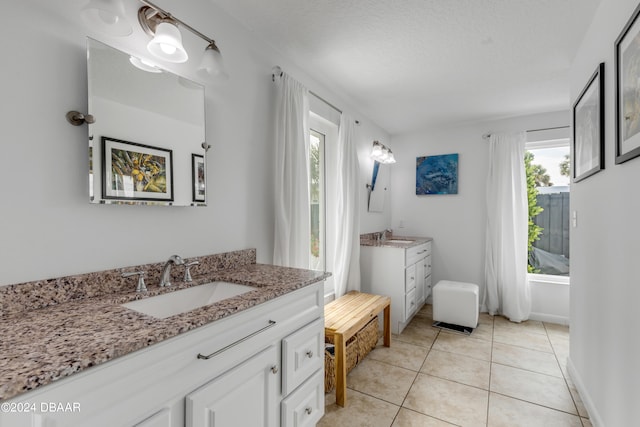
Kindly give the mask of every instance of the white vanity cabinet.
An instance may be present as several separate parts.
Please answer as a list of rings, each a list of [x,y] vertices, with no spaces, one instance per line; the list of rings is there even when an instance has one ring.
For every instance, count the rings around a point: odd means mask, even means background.
[[[323,282],[318,282],[157,344],[92,368],[13,398],[9,402],[34,402],[39,410],[42,402],[68,403],[77,404],[79,412],[45,412],[14,414],[0,413],[0,427],[23,427],[40,426],[47,427],[126,426],[155,427],[246,426],[314,425],[324,413],[323,375],[324,357]],[[285,415],[303,420],[292,424],[285,422]]]
[[[430,294],[431,288],[431,240],[417,245],[406,248],[391,245],[361,246],[361,287],[364,292],[389,296],[391,300],[391,332],[397,334],[401,333],[414,315],[426,301]]]
[[[277,350],[271,346],[235,367],[186,396],[186,425],[195,427],[224,426],[255,426],[276,427],[277,419],[276,415],[277,387],[276,376],[278,368]]]

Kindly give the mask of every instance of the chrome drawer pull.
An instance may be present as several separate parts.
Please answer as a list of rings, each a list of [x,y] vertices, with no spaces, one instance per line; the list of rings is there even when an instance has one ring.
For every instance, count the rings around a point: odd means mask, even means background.
[[[307,350],[306,355],[308,358],[312,358],[313,356],[313,351],[308,351]]]
[[[278,372],[278,367],[275,365],[274,364],[271,368],[271,372],[274,374],[277,374]]]
[[[307,407],[305,410],[306,414],[310,415],[312,413],[312,409],[311,407]]]
[[[199,353],[196,358],[200,359],[207,360],[247,340],[268,329],[275,326],[276,322],[272,320],[269,320],[269,324],[266,326],[248,335],[243,338],[228,345],[206,356]]]

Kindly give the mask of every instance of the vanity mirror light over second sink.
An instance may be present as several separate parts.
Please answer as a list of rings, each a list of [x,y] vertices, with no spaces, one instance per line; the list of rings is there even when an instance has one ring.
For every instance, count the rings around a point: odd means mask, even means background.
[[[431,294],[432,283],[431,274],[431,267],[432,239],[427,237],[415,237],[393,236],[386,232],[365,235],[361,236],[361,254],[360,261],[363,292],[391,296],[391,332],[399,335]]]

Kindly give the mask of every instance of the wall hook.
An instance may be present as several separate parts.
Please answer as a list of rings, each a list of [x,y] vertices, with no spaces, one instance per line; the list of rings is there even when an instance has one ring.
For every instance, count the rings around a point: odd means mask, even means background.
[[[205,151],[206,153],[211,147],[211,145],[206,143],[207,142],[203,142],[201,145],[202,147]]]
[[[79,126],[85,123],[90,124],[95,123],[95,119],[93,115],[88,114],[86,115],[77,111],[70,111],[66,114],[66,118],[69,123],[75,126]]]

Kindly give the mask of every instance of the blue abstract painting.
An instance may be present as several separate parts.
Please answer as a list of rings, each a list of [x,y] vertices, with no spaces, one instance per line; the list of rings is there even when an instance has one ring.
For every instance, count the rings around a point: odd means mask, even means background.
[[[416,195],[447,194],[458,194],[458,153],[442,155],[418,157],[416,160]]]

